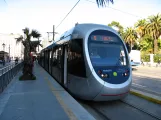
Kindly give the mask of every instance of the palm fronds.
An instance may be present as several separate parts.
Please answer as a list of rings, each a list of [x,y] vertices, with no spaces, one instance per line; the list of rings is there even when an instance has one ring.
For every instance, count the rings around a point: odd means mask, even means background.
[[[41,36],[41,34],[36,30],[32,30],[31,34],[32,36],[32,37],[36,38],[40,38]]]
[[[16,44],[21,43],[19,42],[23,42],[23,38],[24,39],[22,35],[19,37],[14,39],[16,39]]]
[[[107,3],[109,4],[110,1],[113,5],[114,1],[112,0],[96,0],[98,6],[101,7],[99,6],[104,7],[106,7]]]

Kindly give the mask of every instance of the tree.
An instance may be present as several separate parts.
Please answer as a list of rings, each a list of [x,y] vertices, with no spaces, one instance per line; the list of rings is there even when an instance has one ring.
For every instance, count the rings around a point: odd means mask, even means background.
[[[119,24],[121,23],[114,21],[113,21],[109,24],[108,25],[108,26],[113,27],[117,27],[118,28],[118,32],[123,39],[123,29],[124,29],[122,25]]]
[[[36,38],[38,39],[38,52],[39,50],[39,44],[41,46],[39,39],[41,36],[41,35],[37,30],[33,30],[33,31],[32,35]]]
[[[153,41],[152,37],[148,36],[150,35],[146,35],[141,39],[139,40],[140,46],[141,49],[139,50],[144,51],[148,53],[153,53]]]
[[[148,23],[145,28],[146,33],[147,33],[153,38],[154,42],[154,46],[152,47],[154,48],[153,51],[154,49],[153,53],[156,54],[158,50],[158,40],[161,35],[161,15],[159,14],[155,15],[157,16],[150,16],[148,19]]]
[[[160,50],[161,48],[161,38],[159,39],[158,40],[158,46]]]
[[[145,19],[140,19],[142,20],[138,20],[137,24],[136,22],[134,26],[139,37],[140,38],[144,36],[145,34],[145,27],[147,24],[147,20]]]
[[[36,38],[42,35],[38,32],[39,31],[33,30],[30,32],[29,28],[24,28],[26,29],[23,29],[24,34],[24,38],[21,34],[21,36],[15,39],[18,40],[15,42],[19,43],[17,42],[22,42],[22,43],[24,46],[24,65],[23,72],[23,76],[27,76],[28,75],[32,77],[33,76],[32,71],[32,66],[33,66],[32,62],[31,53],[32,43],[31,38],[34,37],[32,38]]]
[[[125,42],[130,44],[131,48],[132,51],[132,48],[138,37],[136,31],[131,27],[130,27],[126,29],[124,34],[124,38]]]

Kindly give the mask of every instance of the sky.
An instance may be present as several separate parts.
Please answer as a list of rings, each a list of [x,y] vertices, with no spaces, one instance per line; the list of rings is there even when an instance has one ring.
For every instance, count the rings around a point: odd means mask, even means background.
[[[35,29],[39,31],[42,35],[43,39],[47,37],[47,33],[45,32],[52,32],[53,26],[54,24],[56,28],[55,31],[59,33],[59,35],[74,26],[76,22],[81,23],[95,23],[102,24],[106,25],[112,21],[118,21],[119,23],[125,27],[129,27],[135,25],[133,24],[139,20],[139,19],[146,18],[151,15],[156,15],[157,13],[161,13],[161,0],[114,0],[114,4],[109,4],[109,6],[104,8],[98,8],[97,3],[96,5],[96,0],[80,0],[80,1],[77,5],[67,17],[60,25],[60,23],[62,20],[76,3],[77,3],[78,0],[0,0],[0,33],[10,34],[11,33],[18,34],[16,33],[22,34],[22,29],[26,27],[28,27],[31,29]]]

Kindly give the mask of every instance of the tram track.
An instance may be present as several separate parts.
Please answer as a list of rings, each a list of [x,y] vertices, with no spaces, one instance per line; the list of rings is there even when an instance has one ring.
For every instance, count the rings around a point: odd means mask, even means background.
[[[157,120],[161,120],[161,117],[160,117],[149,112],[145,109],[142,108],[138,106],[132,105],[134,104],[128,103],[128,102],[124,100],[120,100],[120,102],[124,103],[130,106],[143,112],[156,119]]]
[[[144,119],[151,120],[161,120],[161,116],[154,114],[143,108],[138,105],[135,105],[131,103],[126,100],[120,100],[116,101],[102,102],[84,101],[83,102],[81,101],[80,103],[88,112],[96,118],[96,120],[116,120],[118,119],[123,120],[121,119],[140,120]]]

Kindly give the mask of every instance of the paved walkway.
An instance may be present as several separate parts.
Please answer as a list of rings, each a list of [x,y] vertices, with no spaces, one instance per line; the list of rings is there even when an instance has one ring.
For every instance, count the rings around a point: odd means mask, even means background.
[[[37,64],[36,64],[34,68],[34,74],[36,75],[37,79],[38,80],[28,81],[19,81],[18,79],[21,74],[21,72],[14,78],[5,91],[1,94],[0,95],[0,120],[69,120],[67,119],[74,120],[94,120],[94,118],[80,105],[58,84],[57,83],[48,73]]]

